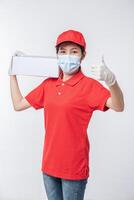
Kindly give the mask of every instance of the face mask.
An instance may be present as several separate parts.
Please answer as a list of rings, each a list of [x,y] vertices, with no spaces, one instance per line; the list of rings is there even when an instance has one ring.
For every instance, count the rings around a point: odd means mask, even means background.
[[[58,55],[58,64],[64,73],[69,74],[73,74],[76,70],[77,72],[77,70],[80,66],[80,58],[79,56],[71,55]]]

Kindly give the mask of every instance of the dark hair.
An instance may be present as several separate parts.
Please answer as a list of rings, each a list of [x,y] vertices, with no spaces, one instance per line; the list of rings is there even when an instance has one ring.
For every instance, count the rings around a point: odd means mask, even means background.
[[[83,54],[85,52],[85,48],[83,46],[79,45],[79,44],[75,43],[76,45],[78,45],[80,48],[82,53]],[[56,46],[56,55],[58,53],[60,45],[63,44],[64,42],[61,43],[59,45]],[[74,43],[74,42],[73,42]]]

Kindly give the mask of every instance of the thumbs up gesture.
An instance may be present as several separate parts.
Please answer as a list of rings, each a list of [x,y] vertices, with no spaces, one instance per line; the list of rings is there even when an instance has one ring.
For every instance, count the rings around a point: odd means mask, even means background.
[[[114,74],[106,65],[104,61],[104,56],[102,56],[102,64],[97,66],[91,66],[91,73],[94,75],[96,79],[103,81],[105,81],[105,83],[109,86],[111,86],[115,84],[116,80],[116,78]]]

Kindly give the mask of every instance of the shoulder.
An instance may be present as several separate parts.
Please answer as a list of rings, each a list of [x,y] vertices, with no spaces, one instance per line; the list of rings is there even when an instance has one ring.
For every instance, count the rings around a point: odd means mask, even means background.
[[[59,78],[57,78],[50,77],[45,79],[40,83],[43,85],[47,85],[57,80]]]
[[[97,80],[91,77],[85,75],[85,78],[84,76],[85,81],[84,85],[86,85],[86,87],[88,90],[89,91],[92,93],[92,92],[96,94],[99,93],[104,93],[102,92],[106,93],[104,92],[109,93],[110,93],[109,89],[107,87]]]
[[[102,87],[100,88],[104,87],[102,83],[101,83],[97,80],[89,76],[85,75],[84,74],[84,79],[85,83],[91,87]]]

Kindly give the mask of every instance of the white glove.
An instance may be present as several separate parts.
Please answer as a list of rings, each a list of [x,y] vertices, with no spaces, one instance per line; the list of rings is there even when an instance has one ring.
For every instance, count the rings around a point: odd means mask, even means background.
[[[98,66],[91,66],[91,71],[93,75],[95,75],[96,78],[101,81],[105,81],[105,83],[109,86],[111,86],[115,84],[116,80],[116,78],[113,72],[111,71],[110,70],[106,65],[104,61],[104,57],[102,55],[102,64]]]
[[[25,56],[26,54],[21,51],[17,50],[16,50],[13,55],[14,56]],[[13,57],[12,57],[8,71],[8,75],[12,75],[12,61]]]

